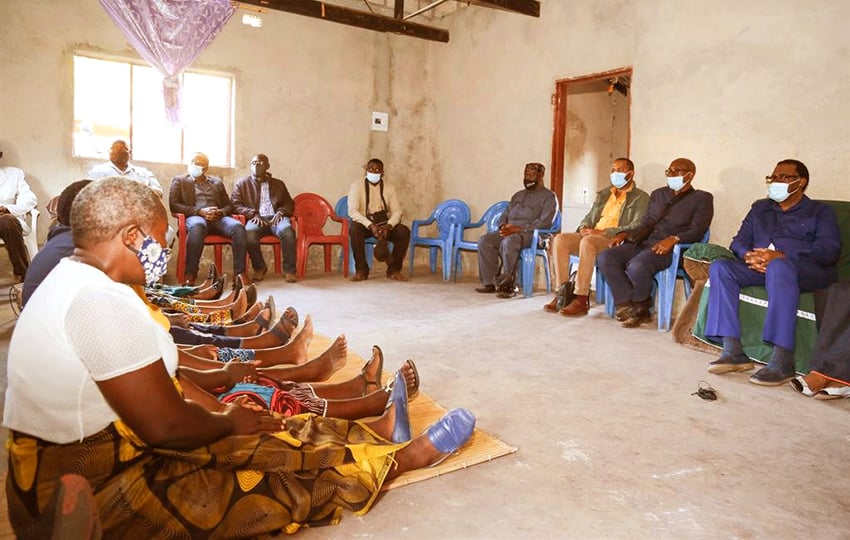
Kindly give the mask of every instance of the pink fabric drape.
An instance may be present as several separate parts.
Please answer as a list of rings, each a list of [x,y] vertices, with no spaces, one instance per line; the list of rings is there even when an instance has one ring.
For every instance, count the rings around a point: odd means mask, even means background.
[[[212,41],[235,11],[230,0],[100,0],[101,5],[119,27],[135,50],[148,62],[163,74],[163,90],[166,107],[166,118],[176,125],[180,119],[180,75]]]

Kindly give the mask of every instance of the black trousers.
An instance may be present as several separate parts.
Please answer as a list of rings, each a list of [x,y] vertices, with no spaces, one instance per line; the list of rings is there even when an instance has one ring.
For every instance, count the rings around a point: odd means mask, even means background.
[[[387,239],[393,244],[393,248],[389,256],[387,272],[400,272],[409,247],[410,237],[410,229],[401,223],[392,228]],[[349,232],[356,272],[368,274],[369,270],[365,253],[365,239],[375,236],[366,226],[352,220]]]
[[[0,237],[4,241],[13,269],[13,274],[24,277],[29,265],[29,254],[23,239],[22,226],[16,217],[10,214],[5,214],[0,217]]]

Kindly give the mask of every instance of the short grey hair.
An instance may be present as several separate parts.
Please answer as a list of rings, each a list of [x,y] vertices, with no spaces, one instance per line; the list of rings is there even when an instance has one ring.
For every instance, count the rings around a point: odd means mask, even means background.
[[[119,177],[112,177],[93,182],[81,190],[72,204],[70,219],[75,246],[81,247],[109,239],[127,225],[136,224],[148,231],[158,219],[168,219],[165,210],[157,195],[147,186],[135,181]]]

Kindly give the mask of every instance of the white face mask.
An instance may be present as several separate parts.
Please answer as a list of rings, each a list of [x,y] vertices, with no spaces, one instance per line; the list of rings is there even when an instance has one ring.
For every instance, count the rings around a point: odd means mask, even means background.
[[[188,174],[194,178],[197,178],[202,175],[204,170],[201,166],[194,164],[190,164],[188,167]]]
[[[610,175],[611,184],[616,188],[619,189],[623,187],[628,183],[628,179],[626,178],[628,173],[618,172],[612,172]]]
[[[769,184],[768,185],[768,197],[778,203],[784,202],[788,197],[799,190],[799,188],[789,192],[789,183],[774,182]]]
[[[674,177],[667,177],[667,181],[668,187],[674,191],[679,191],[684,185],[684,176],[678,176]]]
[[[376,184],[381,181],[382,175],[382,173],[376,173],[367,172],[366,177],[369,182],[373,184]]]

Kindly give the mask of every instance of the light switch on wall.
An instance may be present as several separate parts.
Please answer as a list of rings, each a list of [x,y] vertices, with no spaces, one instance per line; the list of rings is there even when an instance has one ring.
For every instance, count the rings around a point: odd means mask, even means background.
[[[388,131],[388,113],[382,112],[373,112],[372,115],[371,129],[374,131]]]

